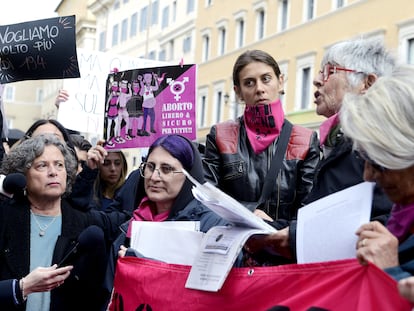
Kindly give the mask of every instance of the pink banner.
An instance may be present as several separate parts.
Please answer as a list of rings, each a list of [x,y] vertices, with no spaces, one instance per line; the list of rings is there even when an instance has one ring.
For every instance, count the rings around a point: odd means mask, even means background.
[[[350,311],[348,310],[375,311],[411,311],[413,305],[399,295],[395,281],[384,272],[373,265],[362,266],[355,260],[347,260],[309,264],[279,266],[275,267],[233,268],[220,291],[216,292],[210,292],[188,289],[184,287],[191,266],[174,265],[135,257],[125,257],[118,260],[114,285],[114,290],[109,310],[115,311],[130,310],[167,310],[171,311],[180,310],[203,311],[220,310],[233,311],[288,310],[293,311],[320,310]]]

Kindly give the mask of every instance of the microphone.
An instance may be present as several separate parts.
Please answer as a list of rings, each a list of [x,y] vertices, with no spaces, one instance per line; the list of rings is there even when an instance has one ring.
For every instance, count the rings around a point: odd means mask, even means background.
[[[11,173],[7,175],[0,175],[0,194],[1,194],[7,197],[12,198],[14,194],[21,192],[25,189],[26,185],[26,176],[21,173]]]
[[[102,242],[104,238],[104,234],[102,229],[95,225],[91,225],[85,229],[81,232],[76,243],[72,249],[68,252],[58,264],[58,267],[61,267],[70,263],[74,261],[74,259],[90,249],[92,249],[98,245]]]

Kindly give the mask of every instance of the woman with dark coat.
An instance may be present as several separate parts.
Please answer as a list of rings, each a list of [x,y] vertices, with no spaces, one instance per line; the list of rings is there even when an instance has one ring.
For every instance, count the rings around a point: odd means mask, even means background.
[[[73,152],[56,135],[44,134],[23,141],[8,154],[3,161],[1,170],[2,174],[21,173],[25,175],[27,183],[25,194],[16,196],[9,200],[2,201],[0,207],[0,281],[19,280],[23,302],[12,305],[1,300],[0,310],[35,310],[39,311],[60,310],[99,310],[106,301],[102,287],[107,261],[106,245],[118,231],[118,226],[127,219],[120,213],[109,214],[98,212],[84,213],[73,208],[64,197],[70,192],[76,173],[77,162]],[[42,290],[29,290],[29,279],[27,275],[40,267],[56,272],[51,277],[51,283]],[[68,269],[57,271],[60,265],[74,266],[69,274]]]
[[[200,154],[192,142],[180,135],[169,135],[158,138],[150,147],[146,159],[141,165],[139,169],[132,172],[123,186],[109,209],[122,210],[131,213],[132,219],[122,226],[124,231],[117,239],[112,246],[108,271],[106,279],[106,287],[108,291],[112,291],[115,264],[121,245],[129,246],[131,220],[146,221],[200,221],[200,231],[205,232],[214,226],[227,224],[228,222],[223,219],[194,198],[191,189],[193,185],[182,172],[183,168],[201,183],[204,183],[204,174]]]

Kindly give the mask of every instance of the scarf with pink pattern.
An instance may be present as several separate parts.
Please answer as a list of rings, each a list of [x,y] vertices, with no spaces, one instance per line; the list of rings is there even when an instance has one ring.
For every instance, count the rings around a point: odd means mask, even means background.
[[[244,112],[244,120],[246,127],[247,136],[252,147],[255,153],[258,154],[265,150],[279,135],[284,122],[284,113],[281,101],[279,100],[267,105],[247,105]]]

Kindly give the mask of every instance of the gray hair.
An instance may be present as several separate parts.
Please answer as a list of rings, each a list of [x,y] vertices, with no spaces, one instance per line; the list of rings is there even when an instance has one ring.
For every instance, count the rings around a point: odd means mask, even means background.
[[[321,65],[322,69],[325,64],[336,65],[350,69],[356,70],[359,73],[351,73],[347,75],[348,82],[351,86],[355,86],[361,82],[364,78],[364,74],[374,74],[378,76],[390,75],[396,65],[396,57],[387,50],[382,40],[372,38],[370,39],[361,39],[347,40],[336,43],[329,48],[322,59]]]
[[[44,134],[23,141],[15,147],[10,150],[9,154],[6,155],[2,162],[1,168],[1,172],[6,175],[12,173],[21,173],[25,175],[35,159],[42,155],[46,146],[55,146],[60,150],[64,158],[67,175],[67,186],[65,194],[69,194],[70,192],[76,176],[77,161],[73,150],[69,147],[57,137],[51,134]]]
[[[413,127],[414,121],[414,67],[408,66],[398,66],[391,76],[381,77],[367,91],[364,95],[355,96],[348,94],[345,97],[340,113],[341,124],[345,135],[353,140],[354,149],[362,150],[375,162],[385,167],[393,170],[404,169],[414,165],[414,131]]]

